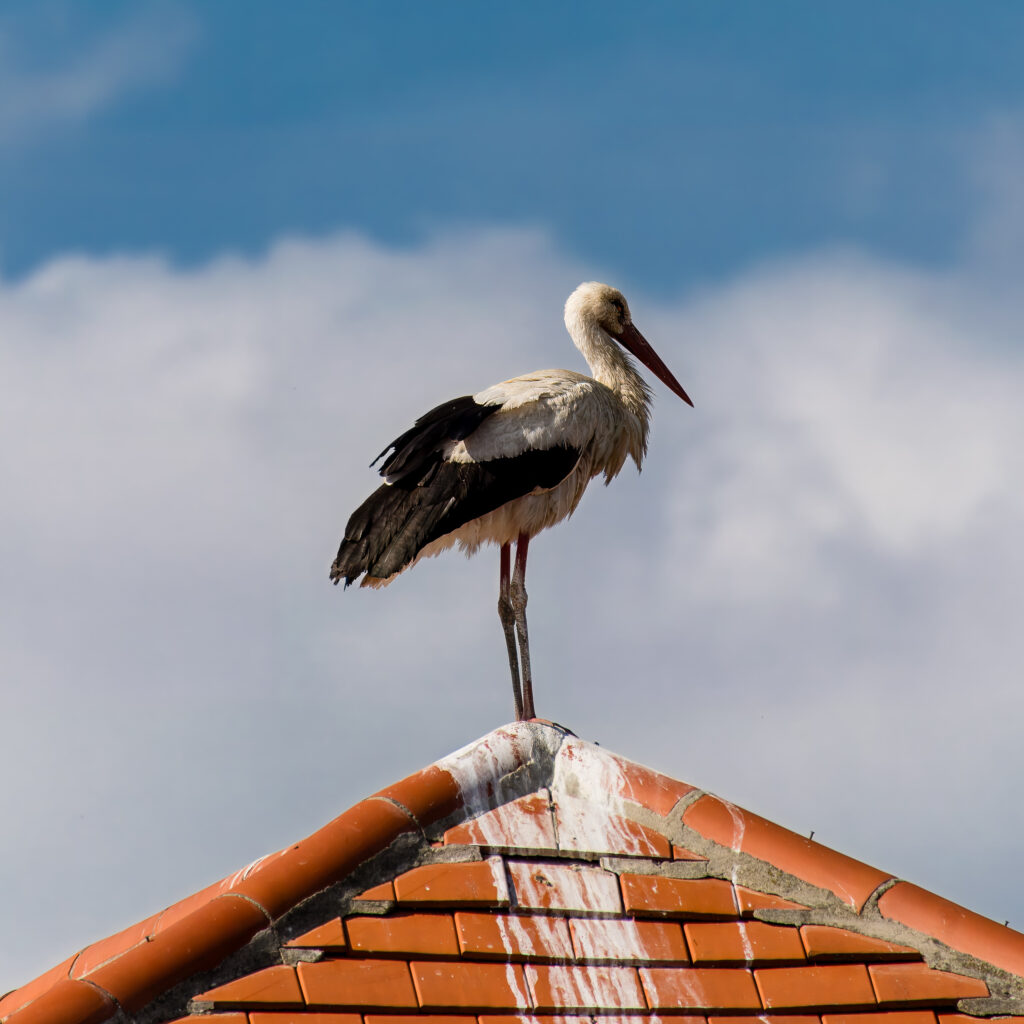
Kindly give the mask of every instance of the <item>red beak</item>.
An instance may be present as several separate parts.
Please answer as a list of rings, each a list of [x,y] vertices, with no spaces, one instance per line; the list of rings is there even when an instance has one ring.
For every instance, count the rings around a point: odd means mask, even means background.
[[[617,340],[649,369],[672,391],[692,407],[693,403],[677,380],[643,336],[632,323],[627,323]]]

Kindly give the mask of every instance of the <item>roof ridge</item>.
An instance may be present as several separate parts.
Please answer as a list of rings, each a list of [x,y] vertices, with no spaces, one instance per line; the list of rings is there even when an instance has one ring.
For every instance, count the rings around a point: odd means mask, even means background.
[[[916,946],[933,966],[953,965],[959,973],[974,974],[994,967],[1003,983],[987,1000],[971,1001],[975,1013],[1018,1012],[1024,1003],[1024,935],[793,832],[718,797],[609,752],[554,723],[537,720],[506,725],[358,803],[304,839],[267,856],[133,926],[82,949],[68,960],[0,999],[0,1019],[15,1024],[98,1024],[116,1015],[146,1014],[229,972],[250,969],[303,929],[323,893],[333,893],[346,901],[396,867],[481,857],[478,848],[438,847],[446,831],[547,789],[549,810],[556,798],[571,827],[573,807],[599,806],[641,828],[651,828],[677,847],[706,858],[702,867],[680,859],[645,872],[642,858],[629,857],[628,872],[686,877],[719,877],[742,889],[795,902],[791,908],[750,906],[748,916],[766,923],[824,924]],[[618,873],[628,866],[605,856],[600,862]]]

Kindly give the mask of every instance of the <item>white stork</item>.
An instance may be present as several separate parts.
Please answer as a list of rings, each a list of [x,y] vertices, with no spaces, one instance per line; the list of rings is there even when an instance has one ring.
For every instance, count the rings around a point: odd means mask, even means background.
[[[433,556],[457,543],[469,555],[487,541],[500,545],[500,583],[498,609],[507,645],[517,721],[535,717],[526,617],[525,573],[529,541],[534,535],[573,514],[590,480],[603,473],[607,484],[619,473],[628,455],[640,467],[647,448],[651,392],[626,352],[632,353],[677,395],[692,406],[685,391],[634,325],[624,295],[606,284],[582,283],[565,303],[565,325],[594,377],[563,369],[545,370],[504,381],[472,396],[458,397],[431,410],[386,448],[372,464],[387,456],[379,472],[386,481],[351,516],[329,576],[335,584],[344,579],[346,587],[362,575],[361,586],[382,587],[423,557]],[[515,569],[511,572],[511,542],[516,541]]]

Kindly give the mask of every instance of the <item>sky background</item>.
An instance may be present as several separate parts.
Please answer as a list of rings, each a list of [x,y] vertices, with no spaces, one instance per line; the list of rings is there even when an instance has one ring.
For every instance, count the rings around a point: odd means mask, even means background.
[[[0,993],[84,947],[315,829],[356,801],[506,722],[512,710],[496,602],[497,552],[428,561],[381,593],[331,589],[326,578],[347,515],[376,484],[368,460],[429,406],[546,365],[583,368],[560,323],[563,300],[580,280],[605,279],[625,289],[637,323],[696,401],[692,411],[659,386],[648,464],[589,494],[574,518],[531,545],[530,624],[539,713],[615,751],[702,787],[997,919],[1024,926],[1022,775],[1024,542],[1024,296],[1024,5],[1007,2],[786,2],[468,5],[460,3],[58,3],[12,0],[0,6],[0,622]]]

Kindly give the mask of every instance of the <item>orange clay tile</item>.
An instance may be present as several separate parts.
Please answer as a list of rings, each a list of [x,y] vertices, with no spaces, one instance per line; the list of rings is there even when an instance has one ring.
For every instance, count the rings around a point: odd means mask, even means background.
[[[68,978],[73,964],[79,954],[76,953],[67,959],[18,989],[13,990],[0,998],[0,1018],[6,1017],[27,1004],[54,985],[58,981]]]
[[[393,883],[390,880],[386,882],[368,889],[359,894],[356,899],[361,900],[384,901],[395,900],[395,895]]]
[[[293,967],[273,966],[245,976],[196,996],[194,1000],[197,1005],[205,1004],[215,1009],[228,1008],[262,1008],[303,1006],[303,999]]]
[[[71,978],[81,978],[103,963],[119,955],[128,949],[144,941],[152,932],[160,916],[159,913],[108,938],[87,947],[76,958],[70,972]]]
[[[910,883],[899,882],[879,898],[878,907],[883,916],[900,922],[934,937],[952,948],[968,953],[1013,973],[1024,974],[1024,934],[983,917]]]
[[[651,875],[623,874],[620,878],[624,906],[627,911],[642,914],[655,914],[682,917],[735,916],[737,910],[731,884],[721,879],[680,879]]]
[[[233,886],[233,891],[257,902],[275,919],[302,900],[340,880],[372,856],[384,850],[398,835],[415,830],[415,825],[404,812],[388,800],[369,797],[310,836],[282,852],[267,858],[248,876]]]
[[[689,958],[680,923],[675,922],[648,920],[581,918],[570,920],[569,924],[577,959],[583,960],[662,962],[689,963]]]
[[[796,1015],[774,1014],[760,1014],[754,1018],[747,1016],[730,1016],[708,1015],[707,1024],[820,1024],[820,1018],[815,1015],[802,1014]],[[673,1023],[675,1024],[675,1018],[671,1018]]]
[[[695,968],[640,968],[639,974],[649,1005],[652,1009],[721,1010],[760,1010],[761,1004],[751,972],[740,969]]]
[[[671,849],[673,859],[678,860],[695,860],[702,861],[708,859],[703,856],[673,843]]]
[[[553,854],[558,849],[548,797],[545,791],[524,796],[447,830],[444,836],[445,844],[471,844],[502,850],[526,849]]]
[[[95,969],[88,979],[114,996],[126,1011],[135,1012],[183,979],[217,965],[230,953],[238,949],[268,925],[265,915],[250,902],[233,895],[223,895],[196,909],[186,918],[157,933],[151,940],[130,949],[117,958]]]
[[[981,980],[943,971],[935,970],[923,963],[900,963],[896,964],[873,964],[868,967],[879,1003],[886,1004],[905,1002],[955,1001],[967,997],[985,996],[989,994],[987,985]]]
[[[230,876],[210,885],[168,907],[158,915],[153,932],[157,933],[163,931],[184,919],[200,907],[209,903],[216,897],[224,894],[230,890],[231,880]]]
[[[379,792],[374,796],[397,802],[410,812],[420,827],[424,828],[448,816],[462,806],[462,798],[457,785],[450,773],[432,765]]]
[[[29,1004],[7,1018],[5,1024],[53,1024],[67,1021],[76,1024],[101,1024],[116,1012],[114,1004],[94,987],[86,982],[63,979],[35,997]]]
[[[175,1020],[173,1024],[250,1024],[251,1019],[260,1024],[259,1018],[263,1018],[263,1024],[284,1024],[289,1020],[299,1020],[295,1015],[286,1013],[282,1015],[270,1014],[255,1014],[251,1018],[243,1012],[230,1012],[213,1014],[191,1015]],[[302,1016],[303,1024],[307,1024],[308,1018]],[[361,1024],[358,1020],[354,1024]]]
[[[875,1005],[875,995],[866,968],[859,964],[844,965],[820,965],[801,967],[757,969],[754,975],[766,1009],[803,1009],[816,1010],[849,1007],[871,1007]]]
[[[884,960],[912,958],[920,958],[920,953],[912,948],[861,935],[842,928],[806,924],[799,929],[808,958],[819,960],[833,959]]]
[[[524,908],[583,913],[587,912],[618,913],[622,910],[617,876],[600,868],[578,864],[560,864],[544,862],[510,861],[508,867],[518,904]]]
[[[804,905],[790,901],[776,895],[762,893],[737,884],[735,888],[737,901],[740,912],[743,916],[751,916],[756,910],[773,909],[798,910],[807,909]]]
[[[645,1009],[647,1004],[635,969],[626,967],[549,965],[527,964],[524,970],[535,1007],[540,1011],[579,1010],[592,1010],[596,1011]]]
[[[797,928],[772,925],[754,921],[726,922],[693,922],[685,924],[685,936],[695,965],[737,963],[802,961],[806,958]]]
[[[563,918],[535,915],[511,915],[458,912],[455,916],[455,923],[463,955],[518,961],[527,957],[545,959],[572,959],[574,954],[567,923]]]
[[[878,1011],[867,1014],[825,1014],[822,1019],[822,1024],[936,1024],[936,1017],[933,1011],[926,1010],[917,1010],[913,1011]],[[971,1021],[975,1024],[979,1024],[978,1018],[963,1018]]]
[[[559,850],[563,852],[667,858],[671,855],[670,844],[662,835],[638,823],[625,818],[589,801],[565,796],[557,796],[555,811]]]
[[[357,959],[340,959],[299,964],[297,968],[299,982],[307,1004],[311,1006],[362,1009],[416,1007],[417,1003],[407,963],[403,960]]]
[[[455,1024],[476,1024],[476,1017],[454,1017],[448,1014],[418,1014],[414,1017],[402,1016],[395,1014],[368,1014],[364,1019],[365,1024],[418,1024]],[[510,1018],[506,1017],[502,1019],[508,1024]],[[305,1020],[300,1023],[305,1024]]]
[[[451,916],[443,914],[413,914],[355,917],[346,919],[345,926],[352,950],[363,954],[384,953],[400,953],[430,956],[459,956],[459,946]]]
[[[752,813],[709,795],[704,795],[688,808],[682,817],[685,824],[721,845],[765,861],[814,885],[830,891],[858,911],[878,886],[889,879],[890,875],[823,846]]]
[[[478,1017],[451,1018],[467,1024],[590,1024],[591,1016],[538,1015],[528,1014],[524,1015],[514,1014],[489,1015],[485,1014]],[[659,1024],[658,1019],[645,1016],[640,1018],[615,1014],[615,1017],[603,1017],[598,1019],[608,1024]],[[683,1017],[674,1017],[671,1024],[705,1024],[704,1019],[690,1019]],[[754,1024],[749,1021],[745,1024]]]
[[[509,898],[503,865],[500,858],[493,857],[486,860],[460,863],[444,863],[428,865],[413,869],[395,879],[396,898],[400,904],[441,903],[453,906],[465,906],[475,904],[496,907],[508,906]]]
[[[661,774],[649,768],[602,750],[597,756],[613,764],[617,791],[608,794],[646,807],[660,816],[668,814],[679,800],[692,791],[693,787]],[[575,764],[585,768],[587,760],[594,757],[593,748],[574,737],[567,737],[559,752],[559,758],[571,766]]]
[[[476,1017],[435,1014],[418,1014],[412,1018],[407,1015],[387,1015],[369,1014],[363,1020],[364,1024],[413,1024],[427,1022],[427,1024],[476,1024]],[[504,1024],[508,1024],[509,1018],[503,1017]],[[300,1023],[305,1024],[305,1019]],[[356,1024],[360,1024],[357,1018]]]
[[[336,918],[307,932],[286,944],[290,948],[314,948],[338,950],[345,950],[348,944],[344,929],[340,918]]]
[[[938,1012],[938,1024],[978,1024],[979,1018],[971,1015],[946,1012]],[[987,1019],[988,1024],[1024,1024],[1024,1016],[1000,1016]]]
[[[248,1017],[248,1024],[362,1024],[362,1017],[360,1013],[303,1011],[268,1011],[251,1013]],[[195,1018],[195,1024],[203,1024],[216,1018],[203,1016]],[[247,1024],[243,1015],[238,1024]],[[172,1024],[184,1024],[176,1021]],[[404,1020],[408,1023],[408,1018]]]
[[[520,965],[430,961],[409,964],[420,1004],[426,1010],[443,1010],[463,1008],[489,1010],[526,1008],[528,1004],[523,969]]]

